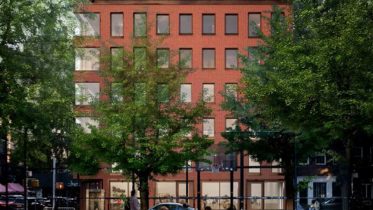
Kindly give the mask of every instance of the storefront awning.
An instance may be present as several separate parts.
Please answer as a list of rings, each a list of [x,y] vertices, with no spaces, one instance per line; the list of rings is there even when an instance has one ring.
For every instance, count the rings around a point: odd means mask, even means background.
[[[8,193],[23,193],[24,191],[24,187],[21,185],[17,183],[8,183]],[[4,185],[0,184],[0,193],[5,193],[6,191],[6,187]]]

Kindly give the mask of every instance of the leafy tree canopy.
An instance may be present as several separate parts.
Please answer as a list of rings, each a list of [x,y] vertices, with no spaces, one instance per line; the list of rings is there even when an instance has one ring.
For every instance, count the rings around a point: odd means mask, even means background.
[[[28,164],[39,167],[50,160],[52,149],[58,157],[62,158],[66,150],[67,135],[74,125],[72,110],[73,85],[72,81],[73,59],[72,33],[73,29],[71,15],[75,4],[74,0],[62,1],[45,1],[41,0],[33,1],[5,0],[0,2],[0,128],[1,139],[11,139],[11,144],[14,148],[12,159],[13,163],[24,162],[24,150],[26,145]]]
[[[96,118],[100,124],[99,128],[91,127],[91,134],[83,133],[79,134],[74,144],[75,151],[74,156],[76,160],[73,168],[82,172],[96,172],[85,166],[91,167],[93,163],[97,165],[93,168],[98,169],[98,163],[103,162],[116,165],[115,170],[121,170],[128,178],[133,172],[140,183],[141,201],[142,209],[148,209],[148,180],[155,175],[164,175],[170,173],[175,173],[182,169],[188,160],[199,161],[213,142],[198,133],[194,126],[202,121],[202,117],[207,116],[210,112],[203,102],[189,103],[183,102],[180,93],[180,86],[190,71],[179,67],[183,64],[172,65],[173,52],[165,49],[156,49],[158,41],[145,38],[140,40],[135,40],[130,49],[122,49],[106,59],[104,59],[110,68],[101,71],[105,83],[103,100],[96,101],[93,106],[92,116]],[[90,162],[88,157],[92,158],[94,162]],[[80,161],[81,157],[86,161]]]

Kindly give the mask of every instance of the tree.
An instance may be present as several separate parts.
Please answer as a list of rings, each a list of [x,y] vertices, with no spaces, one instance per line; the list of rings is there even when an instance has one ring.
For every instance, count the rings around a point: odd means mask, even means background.
[[[141,201],[141,209],[146,210],[149,206],[149,196],[148,181],[155,175],[164,175],[179,172],[188,160],[197,161],[201,159],[212,142],[204,136],[200,136],[194,126],[202,120],[210,112],[202,101],[195,103],[189,103],[183,102],[183,95],[179,94],[181,84],[190,70],[182,68],[183,62],[177,65],[172,65],[172,53],[167,49],[159,49],[155,47],[159,41],[145,38],[134,40],[133,47],[128,50],[111,51],[112,55],[110,60],[106,59],[109,68],[101,71],[105,82],[104,94],[106,98],[93,104],[94,108],[91,114],[101,123],[99,128],[91,127],[91,134],[80,133],[74,143],[75,151],[74,155],[75,163],[73,169],[85,173],[88,165],[88,172],[95,172],[92,167],[97,170],[100,162],[111,164],[116,164],[115,170],[122,170],[125,176],[130,177],[133,173],[139,181],[139,186]]]
[[[333,151],[339,161],[340,175],[342,187],[343,209],[349,209],[348,198],[351,198],[351,152],[355,143],[365,136],[365,142],[371,138],[373,129],[372,123],[373,113],[372,94],[373,77],[371,69],[372,63],[372,35],[371,30],[373,22],[371,13],[373,5],[371,1],[359,0],[346,0],[342,1],[334,0],[317,1],[309,0],[294,0],[292,4],[294,10],[292,15],[284,19],[276,18],[272,21],[272,35],[262,35],[263,42],[257,49],[256,59],[261,60],[260,65],[256,62],[247,62],[243,70],[244,76],[243,81],[246,86],[244,93],[253,113],[260,116],[260,122],[296,133],[296,141],[301,145],[310,145],[310,151],[323,148]]]
[[[12,161],[17,165],[26,159],[30,165],[40,167],[49,162],[52,152],[62,160],[66,153],[67,137],[74,125],[72,104],[73,98],[73,85],[72,78],[74,53],[72,38],[73,26],[71,20],[71,12],[76,4],[74,0],[62,1],[27,1],[5,0],[0,2],[0,128],[0,138],[13,145]],[[24,156],[27,150],[27,157]]]

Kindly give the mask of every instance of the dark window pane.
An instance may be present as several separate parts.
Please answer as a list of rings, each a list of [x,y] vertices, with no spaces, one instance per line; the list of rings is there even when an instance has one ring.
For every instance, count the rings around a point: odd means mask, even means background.
[[[203,34],[214,34],[215,32],[215,15],[203,15]]]
[[[225,18],[225,33],[228,34],[237,34],[238,32],[238,15],[226,15]]]
[[[215,68],[215,49],[203,49],[203,68]]]
[[[234,68],[237,68],[238,66],[238,59],[237,55],[238,57],[237,49],[227,49],[225,52],[225,62],[226,66],[224,67],[232,69]]]
[[[192,15],[180,15],[179,26],[180,34],[191,34],[192,32]]]
[[[112,14],[111,15],[111,35],[114,36],[123,36],[123,14],[119,13],[114,13]]]
[[[169,34],[169,15],[157,15],[157,34]]]
[[[180,67],[183,68],[192,68],[192,49],[180,49],[179,56],[180,56],[179,59]]]
[[[137,13],[135,14],[134,15],[134,35],[135,37],[139,37],[146,36],[146,20],[147,18],[145,13]]]
[[[314,182],[313,185],[313,196],[315,199],[322,198],[326,197],[326,183],[322,182]]]
[[[167,49],[157,49],[157,64],[158,68],[168,68],[169,66],[169,50]]]
[[[259,14],[249,14],[249,37],[254,37],[258,36],[258,32],[260,29],[261,15]]]

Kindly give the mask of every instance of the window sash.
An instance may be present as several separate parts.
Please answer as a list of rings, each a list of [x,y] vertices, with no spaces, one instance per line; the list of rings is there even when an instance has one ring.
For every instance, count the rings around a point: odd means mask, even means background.
[[[100,34],[100,14],[96,13],[77,13],[79,14],[75,14],[78,21],[78,26],[75,31],[75,35],[80,36],[99,36]]]
[[[192,20],[192,15],[190,14],[180,14],[179,19],[179,33],[182,34],[191,34],[193,33]]]
[[[253,14],[249,14],[248,22],[249,26],[248,25],[249,33],[249,37],[257,37],[259,36],[259,32],[261,29],[261,14],[259,13],[251,13]]]
[[[135,13],[134,16],[134,26],[133,24],[134,30],[134,36],[137,37],[145,37],[147,32],[147,17],[146,13]]]
[[[166,15],[161,14],[157,15],[157,34],[168,34],[170,33],[170,29],[169,25],[170,25],[169,15]]]
[[[203,84],[203,91],[202,96],[203,94],[203,100],[206,102],[214,102],[214,84]]]
[[[123,36],[123,13],[111,13],[111,36],[115,36],[118,37]]]
[[[202,22],[203,20],[203,34],[215,34],[215,15],[213,14],[205,14],[201,17],[203,18]]]
[[[236,14],[228,14],[226,15],[225,16],[225,33],[228,34],[238,34],[238,15]]]
[[[215,68],[215,49],[203,49],[203,68],[206,69],[210,69]]]

